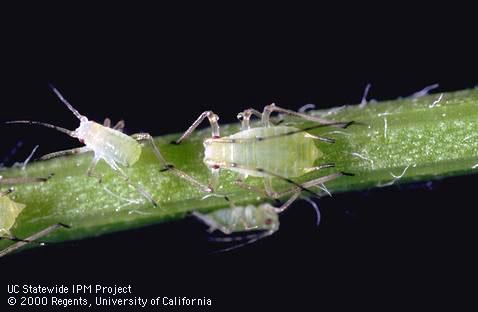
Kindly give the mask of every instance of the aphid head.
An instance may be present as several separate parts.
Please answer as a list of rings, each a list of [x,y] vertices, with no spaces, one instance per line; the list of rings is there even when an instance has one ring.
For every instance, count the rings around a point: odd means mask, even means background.
[[[265,230],[271,230],[275,231],[279,229],[279,218],[278,214],[273,208],[273,207],[268,204],[263,205],[259,206],[258,212],[260,213],[260,218],[262,221],[262,229]]]
[[[88,121],[88,119],[87,118],[83,116],[84,120],[81,120],[79,127],[74,131],[76,139],[77,137],[81,143],[85,143],[83,142],[87,135],[91,132],[91,128],[92,122]]]

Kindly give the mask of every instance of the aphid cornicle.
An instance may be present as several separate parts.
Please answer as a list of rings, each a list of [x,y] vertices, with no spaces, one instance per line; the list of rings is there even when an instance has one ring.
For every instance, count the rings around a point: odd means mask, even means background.
[[[82,115],[63,97],[57,89],[51,86],[52,89],[58,97],[67,107],[80,121],[79,127],[73,131],[64,128],[41,122],[21,120],[17,121],[11,121],[6,123],[17,123],[36,124],[57,130],[77,139],[86,146],[82,147],[48,154],[42,157],[43,160],[64,155],[82,153],[93,151],[94,155],[92,162],[87,171],[88,176],[94,176],[93,172],[99,160],[104,160],[111,168],[117,172],[132,186],[155,206],[157,205],[150,193],[138,185],[132,183],[129,178],[120,166],[128,167],[136,163],[140,157],[142,150],[141,146],[138,141],[147,140],[153,144],[156,156],[166,167],[166,162],[155,145],[151,136],[146,133],[139,133],[129,136],[123,133],[124,123],[123,121],[118,122],[113,128],[110,128],[111,123],[109,119],[106,119],[103,125],[93,121]]]
[[[290,178],[299,177],[309,172],[335,166],[331,164],[314,165],[322,154],[313,141],[317,140],[333,144],[333,139],[318,136],[308,133],[307,130],[325,126],[347,127],[352,122],[333,122],[305,114],[281,108],[272,104],[265,107],[262,113],[253,109],[248,109],[237,115],[242,122],[241,131],[225,137],[221,137],[218,122],[219,117],[211,111],[204,112],[199,117],[183,135],[173,143],[178,144],[188,137],[204,119],[208,119],[212,129],[212,137],[204,140],[204,162],[211,170],[212,174],[210,184],[212,190],[216,186],[220,169],[232,170],[240,174],[239,181],[243,181],[247,176],[260,177],[264,178],[265,191],[266,195],[275,198],[283,197],[284,193],[277,193],[272,187],[272,177],[281,178],[295,184]],[[305,129],[279,125],[275,126],[271,123],[270,116],[272,112],[284,113],[319,123],[319,125]],[[261,118],[262,126],[254,128],[250,127],[250,116],[256,116]]]

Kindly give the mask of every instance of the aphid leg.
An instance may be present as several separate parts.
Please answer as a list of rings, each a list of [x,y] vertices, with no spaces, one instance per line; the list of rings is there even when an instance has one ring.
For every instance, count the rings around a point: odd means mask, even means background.
[[[240,179],[239,179],[234,182],[237,186],[238,186],[247,190],[257,193],[261,194],[263,196],[269,196],[269,194],[263,189],[249,184]]]
[[[13,192],[14,191],[13,188],[9,188],[9,189],[4,191],[0,191],[0,197],[6,196],[7,195]]]
[[[137,190],[144,197],[152,203],[154,207],[158,207],[157,202],[153,199],[152,195],[141,186],[132,182],[128,175],[118,166],[114,160],[109,160],[105,159],[105,160],[109,166],[119,173],[120,176],[123,177],[126,182]]]
[[[146,133],[138,133],[130,136],[136,140],[141,141],[145,140],[149,141],[153,148],[154,153],[157,158],[163,167],[164,169],[161,171],[170,171],[177,176],[185,180],[194,185],[203,191],[209,193],[213,191],[209,186],[207,186],[193,178],[193,177],[178,169],[174,165],[167,163],[167,162],[160,152],[153,138],[150,134]]]
[[[270,207],[273,209],[278,213],[282,213],[283,212],[288,208],[289,208],[291,204],[295,202],[300,195],[301,194],[301,190],[300,189],[296,189],[295,193],[283,204],[279,207]],[[321,215],[320,217],[320,212],[316,203],[310,199],[306,197],[302,198],[309,203],[310,203],[316,212],[317,215],[317,219],[316,224],[318,225],[320,221]],[[317,182],[314,183],[317,184]]]
[[[272,177],[265,177],[264,180],[264,185],[266,194],[270,197],[274,199],[278,199],[280,197],[278,192],[275,191],[272,185]]]
[[[256,192],[264,196],[264,195],[273,199],[278,199],[291,193],[294,193],[300,191],[306,191],[317,197],[321,197],[314,192],[310,190],[310,188],[327,182],[335,179],[343,175],[347,175],[344,173],[334,173],[329,175],[305,182],[301,184],[298,184],[288,179],[276,175],[264,177],[264,189],[252,186],[239,180],[235,183],[239,186],[248,190]],[[272,177],[277,177],[283,179],[295,186],[285,191],[279,192],[275,191],[272,185]]]
[[[307,168],[305,168],[306,173],[310,173],[310,172],[319,170],[328,168],[332,168],[336,166],[335,165],[334,163],[326,163],[328,164],[323,164],[318,166]]]
[[[336,122],[329,120],[324,119],[305,114],[282,108],[277,106],[274,103],[269,105],[265,106],[262,114],[262,122],[265,127],[271,127],[270,116],[272,112],[276,112],[288,114],[294,116],[299,117],[306,120],[315,122],[326,125],[329,124],[336,124]]]
[[[278,193],[277,194],[278,198],[282,197],[291,193],[306,189],[306,190],[312,187],[314,187],[330,181],[335,179],[346,174],[343,173],[335,173],[315,179],[305,182],[300,185],[300,187],[294,187],[288,190]]]
[[[94,156],[87,170],[87,176],[97,178],[99,183],[101,183],[103,178],[102,175],[98,174],[95,173],[94,170],[95,169],[98,162],[99,162],[100,158]]]
[[[6,235],[4,236],[0,236],[0,240],[9,240],[13,242],[19,242],[32,243],[37,244],[42,246],[46,244],[43,242],[34,241],[30,241],[25,239],[21,239],[17,237],[10,235]]]
[[[71,228],[69,226],[61,223],[58,223],[38,232],[23,240],[21,240],[14,244],[1,251],[0,252],[0,257],[2,257],[26,245],[30,243],[32,243],[41,238],[48,235],[56,230],[61,227],[67,228]]]
[[[227,235],[232,234],[231,230],[225,227],[220,225],[211,218],[206,214],[201,213],[197,212],[192,212],[191,215],[198,219],[208,226],[209,227],[207,231],[210,233],[215,232],[213,231],[218,230]]]
[[[233,242],[246,241],[243,243],[241,243],[228,248],[221,249],[217,251],[213,252],[213,254],[216,253],[221,253],[226,252],[240,248],[258,241],[271,235],[275,233],[278,230],[270,230],[262,233],[255,234],[242,236],[238,237],[214,237],[209,238],[210,241],[219,242]]]
[[[161,163],[161,164],[165,169],[169,166],[167,162],[160,152],[159,149],[155,143],[153,137],[148,133],[138,133],[130,135],[132,138],[138,141],[147,141],[152,145],[155,155]]]
[[[60,151],[47,154],[41,157],[40,160],[46,160],[59,157],[76,154],[85,153],[91,151],[91,149],[85,146],[81,147],[67,150]]]
[[[277,231],[278,230],[269,230],[263,232],[254,234],[246,235],[235,236],[221,237],[216,237],[212,236],[208,238],[209,241],[218,242],[230,242],[247,241],[247,242],[238,246],[237,245],[230,249],[221,249],[221,251],[226,251],[240,247],[256,241],[263,238],[271,235]],[[228,235],[231,233],[225,233],[224,234]],[[223,232],[222,229],[221,232]]]
[[[219,138],[220,136],[219,124],[218,123],[219,117],[211,111],[204,111],[197,119],[186,131],[178,140],[171,142],[175,144],[180,144],[183,140],[189,136],[206,117],[209,121],[211,126],[212,133],[212,137],[215,138]]]
[[[45,182],[49,180],[54,174],[50,174],[50,175],[44,178],[30,177],[20,177],[8,178],[4,178],[0,176],[0,184],[7,185],[23,184]]]
[[[245,110],[237,115],[237,117],[241,122],[241,130],[246,130],[250,129],[250,118],[253,116],[255,116],[259,118],[262,118],[262,113],[254,109],[250,108],[250,109]]]
[[[301,190],[300,189],[294,193],[286,202],[279,207],[274,207],[274,209],[277,213],[281,213],[287,209],[300,195],[301,194]]]
[[[219,184],[219,182],[220,168],[210,168],[209,184],[209,188],[213,191],[216,189]]]

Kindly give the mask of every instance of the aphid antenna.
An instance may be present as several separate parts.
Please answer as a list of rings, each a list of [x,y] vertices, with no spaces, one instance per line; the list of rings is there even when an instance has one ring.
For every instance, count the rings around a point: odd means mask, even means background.
[[[316,226],[319,226],[321,219],[321,215],[320,210],[316,202],[315,202],[311,199],[307,197],[301,197],[301,199],[307,202],[312,206],[316,213]]]
[[[14,121],[7,121],[6,124],[29,124],[40,125],[49,128],[53,129],[66,134],[70,136],[70,137],[77,138],[77,135],[75,131],[72,131],[65,128],[42,122],[37,121],[21,120],[18,120]]]
[[[81,121],[85,119],[86,117],[82,115],[65,99],[55,86],[54,86],[50,83],[49,82],[49,86],[52,90],[57,96],[60,100],[60,101],[64,103],[71,112]]]

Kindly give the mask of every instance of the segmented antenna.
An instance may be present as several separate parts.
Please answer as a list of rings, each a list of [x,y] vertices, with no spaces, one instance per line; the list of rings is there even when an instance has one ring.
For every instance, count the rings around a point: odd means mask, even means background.
[[[80,120],[85,117],[79,113],[62,95],[52,84],[49,84],[49,86],[52,90],[57,96],[68,108],[79,120]]]
[[[40,125],[45,127],[54,129],[58,131],[66,134],[70,136],[71,137],[75,138],[77,137],[76,132],[57,126],[50,124],[42,122],[34,121],[22,120],[18,120],[16,121],[7,121],[6,124],[31,124]]]

